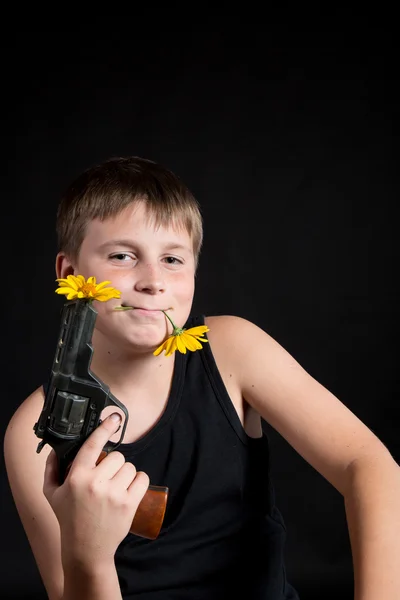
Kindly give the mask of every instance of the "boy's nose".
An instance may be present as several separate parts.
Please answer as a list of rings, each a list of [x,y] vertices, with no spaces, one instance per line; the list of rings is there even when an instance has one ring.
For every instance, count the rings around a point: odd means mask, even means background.
[[[160,270],[152,265],[148,264],[143,266],[140,272],[135,284],[135,288],[137,291],[146,292],[152,294],[156,294],[161,293],[165,291],[165,283]]]

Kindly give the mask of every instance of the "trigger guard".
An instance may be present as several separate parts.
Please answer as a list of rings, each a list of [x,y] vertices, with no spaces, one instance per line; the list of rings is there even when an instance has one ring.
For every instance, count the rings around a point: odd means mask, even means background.
[[[102,450],[108,454],[110,452],[114,450],[119,446],[121,442],[114,442],[108,441]]]

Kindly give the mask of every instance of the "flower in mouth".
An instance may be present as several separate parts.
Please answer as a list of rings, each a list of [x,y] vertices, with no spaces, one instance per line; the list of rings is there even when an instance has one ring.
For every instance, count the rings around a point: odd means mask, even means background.
[[[165,351],[165,356],[170,356],[177,350],[184,354],[188,350],[193,352],[203,347],[202,344],[209,341],[203,336],[210,329],[204,325],[198,326],[188,329],[177,327],[165,310],[161,310],[170,322],[173,328],[173,332],[153,353],[156,357],[164,351]],[[120,311],[135,310],[135,307],[122,305],[114,308],[114,310]]]
[[[67,278],[60,278],[56,280],[60,286],[54,291],[58,294],[65,295],[67,300],[78,299],[84,299],[90,301],[97,300],[102,302],[106,302],[112,298],[121,298],[121,292],[113,287],[106,287],[111,281],[104,281],[98,284],[96,282],[96,278],[92,276],[86,280],[82,275],[68,275]]]

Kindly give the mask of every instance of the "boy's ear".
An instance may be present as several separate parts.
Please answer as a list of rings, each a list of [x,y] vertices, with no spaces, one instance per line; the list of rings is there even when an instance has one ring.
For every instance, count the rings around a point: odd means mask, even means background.
[[[65,278],[69,275],[74,274],[74,267],[71,261],[64,252],[59,252],[56,257],[55,266],[56,274],[57,278]]]

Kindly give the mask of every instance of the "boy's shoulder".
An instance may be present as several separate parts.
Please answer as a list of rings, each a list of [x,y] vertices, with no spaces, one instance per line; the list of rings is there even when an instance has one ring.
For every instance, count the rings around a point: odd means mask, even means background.
[[[15,421],[27,418],[34,417],[39,417],[41,411],[43,406],[44,398],[44,392],[43,385],[40,385],[23,400],[18,406],[12,416],[9,422],[9,427],[11,427]],[[33,424],[32,427],[33,430]]]
[[[204,323],[210,329],[207,333],[207,337],[214,356],[217,362],[218,366],[223,365],[231,372],[231,370],[251,375],[255,363],[254,358],[256,355],[261,356],[266,360],[277,352],[280,347],[277,343],[268,333],[255,323],[245,318],[234,315],[217,315],[215,316],[205,316]]]
[[[211,329],[211,327],[216,328],[220,331],[228,331],[233,329],[231,328],[240,328],[240,330],[249,329],[256,327],[254,323],[247,319],[243,317],[237,315],[227,314],[222,315],[205,315],[204,320],[205,324]]]
[[[10,445],[13,447],[20,445],[38,446],[39,441],[34,432],[34,426],[39,417],[43,407],[44,397],[44,393],[43,386],[39,386],[20,404],[12,415],[9,421],[6,429],[4,441],[6,446]]]
[[[232,352],[239,351],[242,353],[250,346],[255,347],[253,345],[273,343],[273,339],[268,333],[255,323],[243,317],[235,315],[217,315],[213,316],[204,316],[204,323],[210,329],[207,333],[208,338],[212,344],[221,344],[227,347],[230,347]]]

